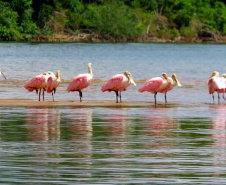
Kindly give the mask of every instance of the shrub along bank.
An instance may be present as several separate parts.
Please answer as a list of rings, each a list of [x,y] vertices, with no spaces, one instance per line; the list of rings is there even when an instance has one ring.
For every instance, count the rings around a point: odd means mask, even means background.
[[[37,0],[2,0],[0,3],[0,41],[49,41],[88,42],[127,42],[131,41],[140,42],[200,42],[206,41],[219,42],[226,42],[226,4],[225,0]]]

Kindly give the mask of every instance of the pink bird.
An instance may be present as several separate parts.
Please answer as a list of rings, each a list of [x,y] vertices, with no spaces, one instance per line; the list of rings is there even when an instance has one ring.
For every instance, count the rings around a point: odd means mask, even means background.
[[[86,88],[87,87],[91,84],[93,78],[92,67],[91,69],[92,65],[90,62],[88,65],[88,69],[89,73],[81,74],[78,75],[74,77],[70,83],[67,87],[67,91],[70,92],[78,91],[79,93],[80,98],[80,102],[82,102],[82,89]]]
[[[157,104],[156,100],[156,96],[158,92],[161,93],[165,93],[165,103],[167,103],[166,93],[171,90],[176,86],[176,85],[181,86],[181,85],[177,78],[175,72],[172,76],[172,78],[168,78],[167,74],[163,72],[162,77],[155,77],[148,80],[140,87],[138,91],[141,92],[147,91],[152,93],[153,94],[154,94],[155,101],[155,105]]]
[[[127,71],[125,71],[124,74],[118,74],[114,76],[107,82],[102,86],[102,92],[109,91],[107,92],[115,91],[116,95],[116,103],[118,103],[118,96],[120,96],[120,102],[122,102],[121,97],[121,92],[126,90],[126,89],[130,84],[134,84],[136,87],[136,84],[133,79],[131,73]]]
[[[179,85],[177,86],[181,86],[180,82],[179,82],[175,73],[173,73],[172,77],[170,77],[168,78],[168,82],[166,86],[166,87],[163,88],[158,91],[161,93],[165,93],[165,102],[167,105],[167,100],[166,93],[171,90],[176,86]]]
[[[29,92],[33,92],[35,89],[37,94],[38,94],[38,89],[39,91],[39,102],[40,100],[41,91],[43,88],[43,102],[44,100],[44,92],[47,84],[47,80],[50,75],[49,76],[48,72],[44,72],[43,74],[39,75],[36,76],[29,80],[24,86]]]
[[[220,96],[219,94],[222,93],[223,93],[223,98],[226,100],[224,97],[224,92],[226,92],[226,76],[225,74],[221,75],[224,77],[219,77],[219,73],[216,71],[215,70],[212,74],[212,75],[209,79],[208,84],[209,90],[209,94],[212,94],[213,99],[213,103],[215,103],[214,98],[214,94],[216,90],[218,94],[218,103],[219,104],[220,102]]]
[[[1,73],[5,79],[6,79],[6,78],[1,69],[0,67],[0,75],[1,77]]]
[[[55,75],[50,75],[47,80],[47,85],[46,87],[47,93],[52,93],[53,100],[54,102],[54,97],[53,92],[55,95],[56,89],[59,85],[61,81],[60,73],[59,69],[56,73],[56,77]]]

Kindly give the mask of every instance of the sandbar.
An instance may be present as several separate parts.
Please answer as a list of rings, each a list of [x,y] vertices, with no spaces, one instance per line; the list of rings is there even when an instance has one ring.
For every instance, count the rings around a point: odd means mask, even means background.
[[[115,103],[115,101],[110,101],[112,100],[106,101],[85,101],[81,102],[77,101],[50,101],[41,101],[26,99],[0,99],[0,107],[58,107],[62,106],[67,107],[67,106],[72,107],[87,107],[85,106],[94,107],[99,107],[97,106],[104,107],[155,107],[155,106],[154,102],[148,101],[125,101],[121,103]],[[218,104],[212,105],[214,104],[196,103],[192,103],[188,104],[183,102],[169,102],[166,106],[164,102],[160,102],[156,105],[162,107],[168,106],[166,107],[183,106],[210,106],[218,106]]]

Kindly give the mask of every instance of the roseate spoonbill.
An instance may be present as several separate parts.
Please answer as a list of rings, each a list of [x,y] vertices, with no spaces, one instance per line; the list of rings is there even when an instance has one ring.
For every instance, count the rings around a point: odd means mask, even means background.
[[[214,71],[209,79],[208,84],[209,90],[209,94],[212,94],[213,99],[213,103],[215,103],[214,98],[214,94],[216,90],[218,94],[218,103],[219,105],[220,101],[220,96],[219,94],[222,93],[223,93],[223,97],[225,100],[224,96],[224,93],[226,89],[226,80],[224,76],[226,75],[223,74],[222,76],[224,77],[219,77],[219,72],[215,71]]]
[[[223,77],[226,79],[226,73],[223,73],[222,76]]]
[[[6,79],[6,78],[1,69],[0,67],[0,75],[1,77],[1,73],[5,79]]]
[[[116,94],[116,103],[118,103],[118,96],[120,96],[120,102],[122,102],[121,97],[121,92],[126,90],[126,89],[130,84],[134,84],[136,87],[136,84],[133,79],[131,73],[127,71],[125,71],[124,74],[117,74],[115,75],[108,81],[102,86],[102,92],[108,91],[109,92],[114,91]]]
[[[55,75],[50,75],[47,80],[47,85],[46,87],[47,93],[52,93],[52,96],[54,102],[54,97],[53,92],[55,95],[56,89],[59,85],[61,81],[60,73],[59,69],[56,73],[56,77]]]
[[[181,86],[180,82],[179,82],[175,73],[172,76],[172,78],[168,78],[167,74],[163,72],[162,77],[155,77],[148,80],[140,87],[138,91],[141,92],[147,91],[152,93],[153,94],[154,94],[155,101],[155,105],[157,104],[156,97],[157,93],[165,93],[165,103],[167,103],[166,93],[172,89],[172,88],[176,86],[176,85]]]
[[[222,84],[223,86],[223,91],[222,89],[223,94],[223,98],[226,102],[226,100],[224,96],[224,92],[226,92],[226,73],[223,73],[220,81],[224,84]]]
[[[168,78],[168,82],[166,86],[161,89],[160,87],[159,92],[160,93],[165,93],[165,104],[167,104],[167,100],[166,93],[174,88],[176,85],[181,86],[180,82],[179,82],[175,73],[174,73],[171,75],[173,76]]]
[[[223,77],[225,78],[225,87],[226,85],[226,73],[223,73],[222,76]],[[226,102],[225,96],[224,98],[224,94],[223,92],[223,97]],[[226,86],[224,89],[224,92],[226,92]]]
[[[38,94],[38,89],[39,91],[39,102],[40,100],[41,91],[43,88],[43,102],[44,100],[44,92],[47,84],[47,80],[50,75],[48,72],[43,72],[45,73],[36,76],[29,80],[24,86],[29,92],[33,92],[35,89],[37,94]]]
[[[90,62],[88,65],[88,72],[90,73],[80,74],[72,78],[72,80],[67,87],[67,91],[70,92],[78,91],[79,93],[80,98],[80,102],[82,102],[82,89],[83,89],[89,86],[90,85],[93,78],[92,68],[92,64]]]

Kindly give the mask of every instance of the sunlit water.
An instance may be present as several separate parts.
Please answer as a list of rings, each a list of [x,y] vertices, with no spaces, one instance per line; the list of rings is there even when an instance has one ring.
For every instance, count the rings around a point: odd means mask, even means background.
[[[224,184],[226,180],[226,149],[225,140],[226,134],[225,130],[226,126],[226,106],[213,107],[209,106],[203,107],[182,106],[174,107],[114,108],[105,108],[101,107],[85,108],[62,107],[58,108],[1,108],[0,153],[0,182],[10,183],[17,182],[65,184],[110,184],[130,184],[135,183],[142,184],[146,183],[153,184]]]
[[[174,89],[168,93],[168,100],[189,103],[212,103],[212,98],[208,93],[207,82],[213,71],[217,71],[221,74],[226,72],[224,67],[226,62],[226,45],[202,44],[136,44],[132,43],[118,44],[82,44],[78,43],[56,44],[40,44],[18,43],[0,43],[0,66],[8,79],[7,81],[0,77],[0,91],[4,91],[0,96],[4,98],[17,99],[28,99],[37,100],[35,93],[28,93],[23,87],[26,82],[33,77],[46,71],[52,71],[61,70],[62,82],[59,87],[55,96],[57,101],[72,100],[79,100],[79,96],[77,92],[71,93],[66,93],[66,88],[72,78],[78,74],[88,72],[87,65],[90,61],[93,65],[93,69],[94,79],[92,84],[83,92],[84,100],[101,100],[115,100],[115,93],[102,93],[101,90],[102,85],[115,74],[121,74],[126,70],[130,71],[137,85],[136,87],[132,85],[126,91],[121,94],[124,101],[153,101],[154,97],[148,93],[139,93],[138,88],[149,78],[160,76],[164,71],[170,76],[175,72],[183,87]],[[160,102],[164,101],[164,96],[161,94],[156,97]],[[51,95],[47,95],[45,99],[51,101]]]
[[[209,94],[206,82],[213,71],[226,72],[224,67],[226,62],[226,45],[158,44],[41,44],[13,43],[0,43],[0,65],[8,80],[0,79],[0,93],[1,99],[29,99],[37,101],[37,95],[26,91],[23,86],[31,77],[49,70],[53,71],[60,70],[63,81],[60,85],[55,96],[56,101],[79,101],[78,93],[66,93],[66,87],[72,77],[80,73],[86,73],[89,61],[93,64],[94,82],[84,92],[84,101],[104,101],[115,100],[115,93],[104,93],[100,91],[102,84],[115,74],[122,73],[126,70],[131,72],[137,86],[131,86],[122,94],[123,101],[149,101],[151,106],[108,107],[94,106],[86,107],[0,107],[0,184],[17,184],[21,183],[38,184],[212,184],[226,184],[226,103],[221,97],[221,104],[212,105],[212,98]],[[148,78],[160,76],[163,71],[170,75],[175,72],[183,87],[177,87],[168,93],[169,105],[164,106],[164,97],[161,93],[156,96],[160,105],[153,106],[153,95],[146,93],[141,94],[137,90]],[[46,100],[51,101],[51,95],[46,95]]]

